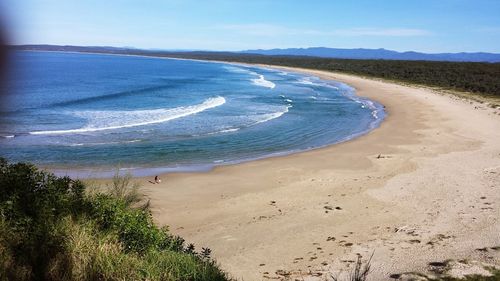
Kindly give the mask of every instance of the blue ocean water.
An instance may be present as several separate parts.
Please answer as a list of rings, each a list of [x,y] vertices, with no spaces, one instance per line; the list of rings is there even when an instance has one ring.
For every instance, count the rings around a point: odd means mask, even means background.
[[[69,172],[83,176],[107,176],[118,167],[129,170],[134,174],[146,175],[160,172],[208,169],[213,166],[306,150],[344,141],[360,135],[378,126],[385,116],[382,106],[372,101],[356,96],[352,88],[347,85],[306,75],[271,69],[234,64],[127,56],[46,52],[16,52],[13,59],[16,65],[7,86],[9,94],[0,116],[0,155],[12,161],[29,161],[61,173]]]

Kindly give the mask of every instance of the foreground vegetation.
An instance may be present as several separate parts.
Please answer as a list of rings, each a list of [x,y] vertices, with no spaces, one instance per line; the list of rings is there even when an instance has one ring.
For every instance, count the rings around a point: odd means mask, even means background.
[[[198,254],[192,244],[186,246],[182,238],[170,235],[166,228],[159,228],[154,224],[147,204],[140,204],[140,196],[135,186],[130,186],[130,177],[115,177],[112,188],[107,193],[89,192],[81,181],[74,181],[67,177],[57,177],[52,174],[39,170],[33,165],[24,163],[8,164],[4,159],[0,159],[0,280],[229,280],[228,276],[222,271],[210,257],[210,249],[204,249]]]

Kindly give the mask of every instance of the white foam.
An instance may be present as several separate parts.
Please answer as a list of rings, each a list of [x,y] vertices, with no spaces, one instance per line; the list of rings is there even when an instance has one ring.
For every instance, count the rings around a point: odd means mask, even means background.
[[[250,70],[243,67],[239,67],[232,65],[226,65],[222,67],[230,72],[237,73],[243,73],[258,76],[258,78],[252,79],[251,78],[252,83],[259,86],[268,88],[273,89],[276,85],[272,82],[265,79],[264,75],[258,73]]]
[[[16,136],[14,135],[3,135],[0,137],[8,139],[9,138],[13,138]]]
[[[359,104],[361,104],[361,108],[367,108],[371,110],[372,111],[371,114],[375,119],[378,119],[379,118],[378,113],[379,111],[377,107],[372,101],[364,99],[361,99],[355,96],[350,96],[349,98],[355,102]]]
[[[310,78],[306,77],[307,78],[303,78],[297,81],[296,83],[300,84],[309,85],[313,85],[320,86],[320,85],[311,81]]]
[[[224,65],[223,68],[231,72],[236,73],[241,73],[256,74],[256,73],[247,69],[239,67],[228,65]]]
[[[328,83],[322,82],[321,83],[322,80],[320,78],[313,76],[309,77],[307,77],[301,78],[302,79],[296,81],[295,83],[300,84],[312,86],[316,86],[332,88],[332,89],[339,90],[339,88]]]
[[[371,109],[372,111],[371,113],[374,118],[377,119],[379,118],[378,113],[378,109],[372,101],[366,100],[365,101],[365,105],[366,103],[367,107]]]
[[[284,71],[275,69],[273,68],[263,67],[259,67],[259,69],[263,69],[277,74],[280,75],[284,76],[288,75],[288,73]]]
[[[286,108],[282,111],[277,112],[262,114],[254,116],[257,117],[254,119],[255,121],[256,122],[249,126],[252,126],[258,124],[264,123],[280,117],[289,111],[289,107],[290,108],[293,106],[289,105],[285,107]]]
[[[225,129],[218,132],[220,133],[225,133],[238,131],[240,128],[229,128],[231,129]]]
[[[294,102],[290,99],[285,99],[286,102],[290,103]]]
[[[290,105],[286,105],[288,106],[283,106],[283,110],[275,112],[260,114],[251,115],[245,116],[244,117],[249,119],[250,122],[240,127],[232,128],[225,129],[209,133],[206,135],[210,135],[226,133],[239,131],[241,129],[248,128],[254,126],[258,124],[264,123],[280,117],[282,116],[290,110],[288,109],[294,106]],[[196,136],[200,136],[198,135],[193,135]]]
[[[134,139],[134,140],[125,141],[111,142],[107,142],[89,143],[75,143],[68,145],[71,146],[82,146],[86,145],[89,146],[106,145],[115,144],[132,143],[139,142],[142,140],[138,139]]]
[[[276,85],[272,82],[265,79],[264,75],[258,74],[257,74],[259,77],[260,78],[252,79],[252,82],[256,85],[263,87],[266,87],[271,89],[275,88]]]
[[[229,128],[227,129],[223,129],[218,131],[206,133],[206,135],[212,135],[226,133],[235,132],[241,129],[239,128]],[[196,135],[192,135],[195,137],[201,136],[204,134],[194,134]]]
[[[134,127],[147,125],[161,123],[199,113],[206,110],[222,105],[227,101],[221,96],[213,98],[209,98],[200,104],[189,106],[167,109],[142,110],[130,111],[85,111],[73,113],[75,115],[87,119],[88,123],[84,128],[65,130],[40,131],[30,132],[31,135],[70,134],[92,132],[117,129]]]

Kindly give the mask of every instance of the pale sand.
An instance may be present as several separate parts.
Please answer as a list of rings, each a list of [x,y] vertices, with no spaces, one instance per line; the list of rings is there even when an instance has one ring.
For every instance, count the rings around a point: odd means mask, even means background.
[[[180,235],[198,247],[209,247],[222,267],[238,279],[259,280],[278,276],[276,270],[292,271],[296,276],[300,272],[331,271],[335,273],[347,268],[359,252],[365,259],[374,251],[371,280],[385,280],[391,273],[425,270],[427,262],[466,258],[500,264],[500,251],[492,249],[478,252],[478,248],[500,246],[500,115],[500,111],[475,103],[434,93],[427,89],[409,87],[342,74],[317,71],[293,69],[346,83],[356,88],[357,94],[377,101],[386,106],[388,116],[379,128],[357,139],[325,148],[283,157],[272,158],[235,165],[219,167],[210,172],[161,175],[163,183],[154,185],[147,182],[152,178],[140,179],[151,201],[154,216],[159,225],[169,225],[172,233]],[[327,241],[328,237],[335,237],[335,241]]]

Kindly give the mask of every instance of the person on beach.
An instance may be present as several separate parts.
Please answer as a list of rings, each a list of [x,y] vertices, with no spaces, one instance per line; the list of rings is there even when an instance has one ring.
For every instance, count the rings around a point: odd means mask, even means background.
[[[161,183],[161,178],[160,180],[159,176],[155,176],[154,182],[157,184]]]

